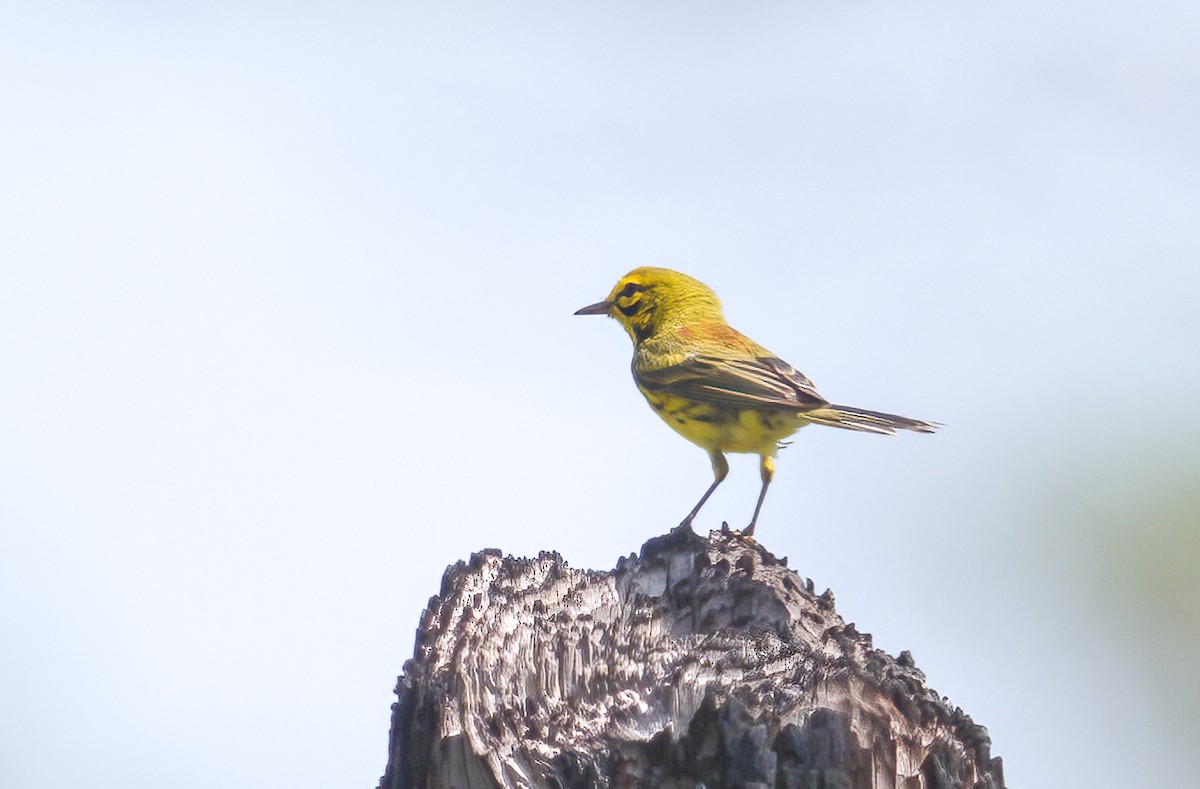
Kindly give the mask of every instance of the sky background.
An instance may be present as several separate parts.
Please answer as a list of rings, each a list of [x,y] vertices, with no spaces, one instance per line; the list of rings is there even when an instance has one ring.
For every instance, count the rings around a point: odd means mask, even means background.
[[[717,289],[731,323],[807,373],[829,400],[945,422],[939,435],[886,438],[811,427],[783,454],[756,536],[822,589],[834,589],[840,613],[892,655],[910,649],[932,686],[989,728],[1010,787],[1192,787],[1200,733],[1200,347],[1200,6],[1193,2],[430,3],[426,4],[49,2],[0,9],[0,754],[3,787],[373,787],[385,765],[390,703],[422,609],[447,565],[487,546],[522,556],[554,548],[575,567],[605,569],[679,521],[712,479],[706,455],[661,424],[630,383],[628,338],[611,320],[572,317],[637,265],[677,267]],[[754,457],[733,456],[731,476],[697,519],[697,530],[747,522],[759,484]]]

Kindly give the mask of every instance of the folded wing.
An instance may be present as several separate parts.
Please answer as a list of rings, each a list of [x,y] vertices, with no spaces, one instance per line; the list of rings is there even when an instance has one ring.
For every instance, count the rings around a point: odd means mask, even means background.
[[[810,380],[778,357],[763,357],[747,359],[729,359],[696,354],[679,363],[655,369],[634,368],[635,381],[644,388],[718,406],[738,408],[754,408],[775,407],[806,411],[827,406],[827,401],[818,394]]]

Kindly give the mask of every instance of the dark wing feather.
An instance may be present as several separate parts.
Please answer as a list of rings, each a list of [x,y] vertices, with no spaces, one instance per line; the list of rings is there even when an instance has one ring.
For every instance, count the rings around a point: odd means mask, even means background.
[[[826,406],[827,402],[816,391],[811,381],[784,361],[775,357],[764,357],[735,360],[693,354],[680,363],[657,369],[634,369],[635,381],[646,389],[719,406],[739,408],[757,408],[770,407],[808,410]]]

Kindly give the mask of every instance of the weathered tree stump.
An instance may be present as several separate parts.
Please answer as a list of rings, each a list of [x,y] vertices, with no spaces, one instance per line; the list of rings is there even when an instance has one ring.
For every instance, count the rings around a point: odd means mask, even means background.
[[[612,572],[571,570],[555,552],[521,560],[485,550],[449,568],[421,620],[414,654],[399,680],[383,789],[718,789],[1003,789],[1002,760],[990,757],[987,731],[928,688],[907,652],[894,660],[836,614],[831,592],[815,595],[812,586],[759,545],[723,530],[702,538],[679,529],[645,543],[639,556],[623,558]]]

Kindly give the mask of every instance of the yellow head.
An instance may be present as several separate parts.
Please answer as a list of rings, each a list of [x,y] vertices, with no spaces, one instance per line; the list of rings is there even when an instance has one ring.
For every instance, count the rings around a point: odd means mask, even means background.
[[[641,267],[630,272],[619,281],[605,300],[578,310],[575,315],[607,315],[617,320],[637,344],[666,327],[676,327],[692,322],[723,322],[720,301],[713,290],[690,276],[665,268]]]

